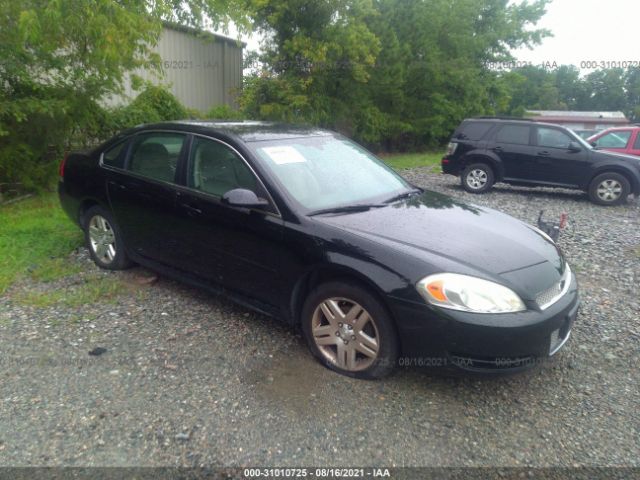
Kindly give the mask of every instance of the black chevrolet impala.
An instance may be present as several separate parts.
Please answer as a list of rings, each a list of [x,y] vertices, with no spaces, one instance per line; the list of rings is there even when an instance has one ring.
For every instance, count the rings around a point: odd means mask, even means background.
[[[124,132],[89,153],[71,153],[61,165],[59,191],[64,210],[83,228],[92,258],[101,268],[124,269],[134,262],[229,297],[246,306],[301,327],[312,353],[329,368],[354,377],[377,378],[389,372],[396,365],[453,366],[478,371],[517,370],[555,354],[568,340],[579,302],[576,280],[558,247],[541,231],[507,215],[414,187],[367,151],[338,134],[317,129],[252,122],[198,122],[184,121],[141,126]]]

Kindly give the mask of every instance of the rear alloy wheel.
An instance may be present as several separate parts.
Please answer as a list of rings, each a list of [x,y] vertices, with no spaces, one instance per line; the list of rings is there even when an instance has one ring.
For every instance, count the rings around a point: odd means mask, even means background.
[[[495,179],[493,171],[491,167],[484,163],[477,163],[467,166],[464,170],[461,176],[461,182],[464,189],[471,193],[483,193],[490,189],[493,186]]]
[[[310,348],[316,357],[329,368],[346,375],[359,378],[379,378],[387,374],[393,369],[397,356],[397,337],[390,319],[385,309],[375,298],[359,287],[339,282],[323,284],[310,295],[303,310],[303,330]]]
[[[595,203],[601,205],[617,205],[625,202],[630,192],[630,185],[628,180],[623,176],[614,172],[600,174],[592,180],[588,191],[590,199]]]
[[[89,249],[91,257],[98,266],[106,269],[117,270],[129,267],[131,263],[125,253],[122,239],[117,226],[109,212],[98,205],[89,209],[84,215],[85,221],[85,233],[86,243]]]

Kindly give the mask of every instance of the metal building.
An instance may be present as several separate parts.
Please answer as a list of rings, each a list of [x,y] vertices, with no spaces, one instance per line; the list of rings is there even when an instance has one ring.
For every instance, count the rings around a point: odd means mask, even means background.
[[[154,50],[160,56],[162,69],[165,76],[161,77],[150,71],[136,71],[135,74],[152,83],[166,85],[183,105],[205,112],[215,106],[224,104],[234,106],[236,96],[242,84],[242,58],[244,43],[219,35],[167,23],[164,27],[158,43]],[[131,81],[126,81],[123,95],[108,98],[105,103],[111,106],[127,104],[139,93],[131,88]]]

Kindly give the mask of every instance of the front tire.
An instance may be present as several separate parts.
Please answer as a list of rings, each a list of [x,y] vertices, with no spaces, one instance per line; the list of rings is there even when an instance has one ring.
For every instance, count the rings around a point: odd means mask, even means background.
[[[125,269],[131,266],[131,262],[127,256],[125,251],[121,233],[111,213],[102,207],[97,205],[90,208],[84,215],[84,225],[85,241],[90,253],[92,259],[100,268],[112,270],[120,270]]]
[[[461,183],[464,189],[468,192],[477,194],[484,193],[492,187],[495,181],[495,176],[491,167],[485,163],[476,163],[468,166],[463,170],[461,177]]]
[[[590,184],[588,191],[589,198],[594,203],[605,206],[614,205],[618,205],[625,202],[630,193],[630,183],[623,175],[613,172],[606,172],[595,177]]]
[[[302,329],[310,350],[319,361],[328,368],[347,376],[364,379],[375,379],[384,377],[392,371],[396,363],[398,355],[398,339],[392,320],[385,307],[372,295],[361,287],[343,282],[330,282],[319,286],[310,293],[302,309]]]

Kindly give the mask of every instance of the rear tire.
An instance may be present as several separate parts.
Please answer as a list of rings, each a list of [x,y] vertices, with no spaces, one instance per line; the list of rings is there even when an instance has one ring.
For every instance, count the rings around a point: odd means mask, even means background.
[[[84,220],[84,224],[85,242],[93,260],[100,268],[111,270],[121,270],[130,267],[132,263],[127,256],[124,246],[121,233],[111,213],[101,206],[96,205],[88,209],[83,216]]]
[[[328,368],[344,375],[362,379],[377,379],[388,375],[395,366],[399,353],[398,339],[393,322],[386,309],[377,298],[361,287],[343,282],[336,281],[320,285],[309,294],[302,309],[302,329],[309,348],[315,357]]]
[[[589,186],[588,193],[590,200],[594,203],[605,206],[618,205],[626,202],[631,190],[629,181],[621,174],[613,172],[605,172],[595,177],[591,182]]]
[[[464,189],[468,192],[478,194],[484,193],[492,187],[495,181],[495,176],[492,168],[485,163],[475,163],[466,167],[463,171],[461,177],[461,183]]]

